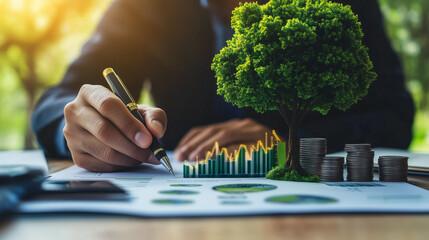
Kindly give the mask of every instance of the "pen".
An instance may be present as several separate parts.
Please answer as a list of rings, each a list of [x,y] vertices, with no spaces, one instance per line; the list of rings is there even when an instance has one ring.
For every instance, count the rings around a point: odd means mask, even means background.
[[[139,111],[136,103],[128,90],[125,85],[114,71],[112,68],[107,68],[102,72],[111,89],[122,101],[127,107],[134,117],[144,124],[146,128],[146,124],[142,116]],[[170,162],[168,157],[165,152],[165,151],[161,146],[157,138],[152,135],[152,142],[149,148],[160,162],[168,171],[174,175],[173,169]]]

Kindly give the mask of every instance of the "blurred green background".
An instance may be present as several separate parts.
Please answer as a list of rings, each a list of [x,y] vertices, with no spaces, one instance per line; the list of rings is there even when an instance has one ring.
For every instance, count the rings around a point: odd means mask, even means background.
[[[32,110],[38,98],[46,87],[53,85],[59,81],[64,73],[68,64],[77,57],[83,44],[92,33],[111,0],[0,0],[0,150],[32,149],[38,147],[28,125]],[[414,126],[414,138],[410,146],[411,151],[429,152],[429,70],[429,5],[429,0],[379,0],[385,20],[385,25],[393,46],[401,58],[406,75],[406,85],[413,96],[417,110]],[[146,92],[144,101],[149,98]]]

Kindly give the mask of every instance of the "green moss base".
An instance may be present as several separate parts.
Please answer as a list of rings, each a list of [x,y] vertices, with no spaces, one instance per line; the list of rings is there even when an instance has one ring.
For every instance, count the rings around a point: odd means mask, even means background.
[[[301,176],[296,170],[289,171],[288,167],[284,166],[277,166],[267,173],[266,177],[267,179],[276,180],[286,181],[307,182],[319,182],[319,177],[316,175]]]

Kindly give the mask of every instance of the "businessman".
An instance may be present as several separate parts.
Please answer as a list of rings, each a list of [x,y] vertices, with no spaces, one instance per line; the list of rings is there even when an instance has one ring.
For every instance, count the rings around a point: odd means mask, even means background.
[[[63,157],[72,157],[76,164],[91,171],[114,171],[139,165],[143,162],[157,163],[148,148],[152,139],[150,133],[159,138],[166,149],[174,149],[177,160],[193,159],[197,156],[203,157],[215,141],[228,148],[233,149],[240,143],[250,144],[262,138],[265,132],[275,128],[281,136],[287,136],[287,127],[276,111],[258,114],[250,109],[239,109],[225,102],[216,92],[216,81],[210,67],[213,58],[233,35],[230,25],[231,11],[241,2],[237,0],[189,0],[185,1],[167,0],[117,0],[111,6],[99,24],[94,34],[84,46],[81,54],[69,67],[62,81],[44,93],[34,111],[32,125],[41,146],[48,156]],[[385,33],[378,3],[374,0],[343,0],[338,2],[351,5],[353,11],[359,16],[365,36],[364,43],[369,49],[369,54],[379,78],[372,85],[367,96],[347,112],[331,111],[326,117],[316,113],[309,114],[301,128],[301,137],[327,137],[330,152],[341,150],[345,143],[367,142],[375,146],[407,148],[410,142],[414,110],[413,102],[405,89],[402,69],[398,58],[393,51]],[[105,67],[113,67],[127,84],[133,96],[139,97],[144,81],[151,81],[152,95],[157,107],[138,106],[147,123],[147,128],[133,118],[118,98],[108,90],[101,73]]]

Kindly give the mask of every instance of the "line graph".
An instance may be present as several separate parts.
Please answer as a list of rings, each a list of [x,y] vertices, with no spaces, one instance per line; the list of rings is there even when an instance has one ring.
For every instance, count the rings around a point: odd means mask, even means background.
[[[226,148],[220,148],[219,143],[215,142],[212,150],[207,152],[205,159],[200,161],[197,158],[196,161],[185,161],[183,168],[183,172],[184,178],[220,178],[243,177],[263,177],[275,166],[286,161],[286,143],[282,141],[273,129],[270,144],[268,146],[268,133],[265,133],[264,143],[260,140],[249,148],[245,145],[240,145],[238,150],[235,150],[230,154]]]

